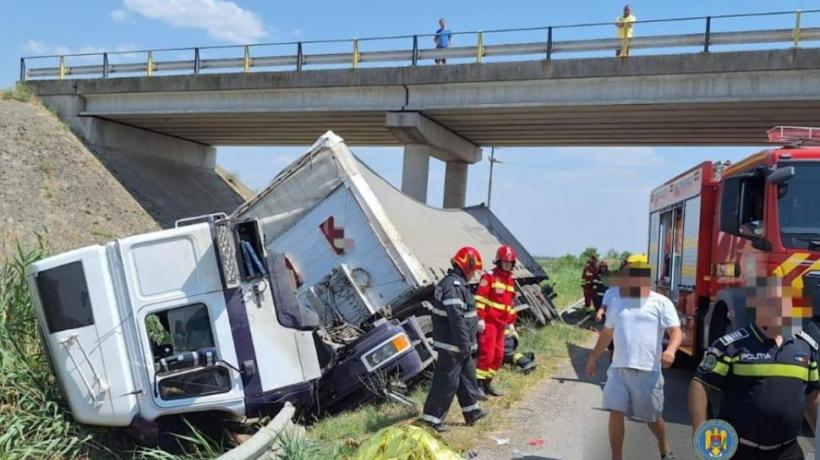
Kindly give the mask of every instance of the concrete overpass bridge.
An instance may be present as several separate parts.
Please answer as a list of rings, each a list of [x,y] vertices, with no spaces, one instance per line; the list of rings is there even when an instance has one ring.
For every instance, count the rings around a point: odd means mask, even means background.
[[[447,162],[444,206],[464,205],[468,165],[481,160],[481,146],[616,145],[744,145],[765,143],[765,130],[777,124],[820,125],[820,49],[800,48],[798,44],[820,39],[820,28],[800,28],[799,21],[794,29],[710,34],[708,20],[705,34],[633,38],[631,48],[704,46],[699,53],[613,58],[552,59],[552,52],[612,49],[626,45],[622,40],[602,39],[553,43],[551,27],[547,43],[483,46],[480,35],[476,46],[442,50],[419,50],[416,44],[408,53],[413,65],[399,67],[361,68],[366,56],[355,42],[352,53],[326,57],[325,61],[353,59],[349,69],[305,70],[301,47],[295,57],[296,71],[252,72],[252,66],[273,62],[271,57],[251,58],[246,46],[244,58],[209,63],[214,66],[242,66],[242,73],[202,73],[198,49],[194,61],[153,62],[150,52],[145,64],[111,65],[105,55],[103,65],[67,67],[61,56],[59,68],[23,69],[22,77],[42,77],[57,74],[61,79],[35,79],[28,82],[47,105],[51,105],[91,144],[139,155],[157,156],[201,168],[214,168],[216,145],[307,145],[330,128],[354,145],[405,145],[402,190],[425,202],[430,156]],[[785,42],[796,45],[787,49],[708,53],[715,44]],[[484,55],[546,53],[543,59],[527,61],[484,62]],[[475,63],[440,66],[417,65],[419,59],[476,56]],[[145,76],[118,78],[66,78],[100,71],[106,77],[113,71],[130,72],[145,71]],[[190,74],[159,76],[154,72],[187,68]],[[397,59],[392,55],[373,53],[372,59]]]

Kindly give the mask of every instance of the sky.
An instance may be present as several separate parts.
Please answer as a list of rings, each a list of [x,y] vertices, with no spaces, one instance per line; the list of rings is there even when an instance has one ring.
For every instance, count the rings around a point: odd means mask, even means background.
[[[506,1],[472,0],[468,1],[418,0],[412,2],[315,0],[299,2],[268,0],[87,0],[70,2],[53,0],[0,0],[4,7],[0,20],[0,87],[11,87],[19,77],[19,59],[23,56],[256,43],[265,43],[430,33],[436,29],[438,17],[446,17],[452,32],[613,21],[621,12],[623,1],[595,0],[564,2],[553,0]],[[656,186],[702,161],[730,160],[735,162],[759,150],[761,146],[735,147],[497,148],[495,156],[503,162],[495,166],[492,209],[533,254],[549,256],[577,253],[589,246],[639,252],[646,251],[649,192]],[[630,2],[635,15],[641,20],[819,8],[817,1],[701,0],[678,2],[639,0]],[[308,147],[220,147],[217,162],[237,175],[252,188],[262,189],[279,171],[306,151]],[[402,149],[351,146],[357,155],[395,185],[400,186]],[[793,27],[794,16],[714,20],[713,31]],[[485,148],[483,161],[469,168],[467,204],[486,202],[489,173],[489,148]],[[635,33],[702,33],[702,20],[662,24],[644,24]],[[444,164],[432,159],[428,195],[429,205],[442,205]],[[612,31],[591,28],[556,31],[556,39],[605,37]],[[803,26],[820,26],[820,13],[803,16]],[[506,41],[533,40],[532,35],[506,34]],[[96,58],[75,58],[91,62]]]

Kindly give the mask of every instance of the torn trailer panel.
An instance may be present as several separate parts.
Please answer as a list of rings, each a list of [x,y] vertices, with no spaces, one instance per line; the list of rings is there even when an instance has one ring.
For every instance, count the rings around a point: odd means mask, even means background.
[[[231,220],[260,219],[268,250],[285,253],[302,281],[298,291],[301,301],[317,310],[327,326],[337,317],[357,326],[387,309],[403,317],[429,295],[432,287],[450,268],[449,255],[465,244],[476,247],[489,263],[500,245],[507,244],[515,247],[520,257],[514,274],[521,283],[534,283],[548,278],[542,268],[492,212],[482,205],[461,209],[441,209],[428,206],[405,195],[355,157],[340,137],[329,131],[317,141],[309,152],[277,176],[268,187],[235,211]]]

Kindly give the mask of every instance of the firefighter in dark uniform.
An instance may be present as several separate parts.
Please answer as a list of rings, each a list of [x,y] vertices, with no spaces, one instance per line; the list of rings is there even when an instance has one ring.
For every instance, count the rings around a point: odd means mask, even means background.
[[[584,267],[581,285],[583,290],[584,300],[584,308],[589,310],[593,302],[595,293],[593,281],[597,270],[597,256],[591,254]]]
[[[609,274],[608,265],[605,261],[601,261],[598,265],[592,282],[593,292],[593,304],[596,311],[601,308],[604,294],[608,288],[605,279]]]
[[[474,298],[467,284],[475,272],[482,269],[482,260],[478,251],[470,247],[465,247],[460,249],[451,260],[452,268],[436,287],[432,304],[433,345],[438,355],[434,374],[429,394],[424,405],[422,419],[439,432],[448,431],[444,421],[454,396],[457,396],[465,421],[469,425],[488,415],[488,411],[481,409],[478,403],[478,389],[474,355],[477,350],[478,319]]]
[[[791,318],[791,297],[782,298],[781,278],[757,278],[757,287],[747,288],[747,316],[750,320],[749,325],[720,338],[707,349],[690,386],[689,395],[689,408],[695,430],[706,420],[707,390],[714,389],[722,392],[722,400],[717,418],[724,420],[733,426],[738,435],[738,447],[734,459],[804,459],[803,453],[796,440],[805,414],[814,428],[820,389],[820,375],[818,371],[818,344],[809,334],[795,327],[801,325],[801,318]]]

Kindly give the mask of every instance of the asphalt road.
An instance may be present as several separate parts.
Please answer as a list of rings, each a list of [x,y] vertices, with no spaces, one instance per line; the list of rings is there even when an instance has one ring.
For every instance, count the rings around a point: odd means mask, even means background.
[[[602,390],[609,361],[606,354],[600,359],[598,373],[593,380],[586,377],[585,365],[592,343],[587,347],[569,346],[570,359],[549,378],[540,383],[527,399],[513,405],[507,415],[507,423],[486,439],[479,440],[476,450],[479,459],[610,459],[607,429],[608,413],[601,408]],[[664,373],[666,385],[664,415],[669,440],[678,460],[697,459],[693,451],[691,429],[686,405],[687,391],[692,371],[687,369],[666,369]],[[624,459],[645,459],[660,458],[657,443],[645,424],[631,420],[627,422],[624,449]],[[800,440],[808,459],[814,459],[813,438]]]

